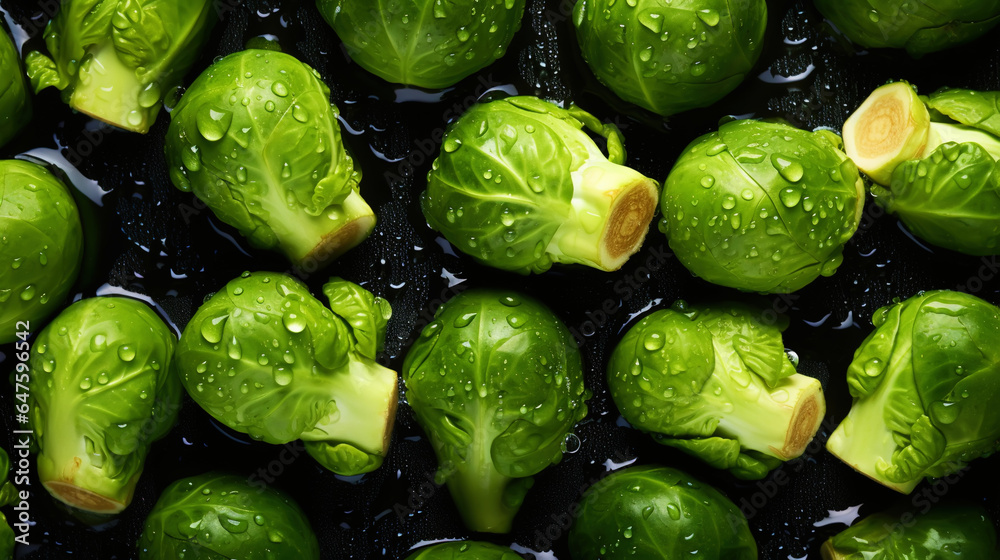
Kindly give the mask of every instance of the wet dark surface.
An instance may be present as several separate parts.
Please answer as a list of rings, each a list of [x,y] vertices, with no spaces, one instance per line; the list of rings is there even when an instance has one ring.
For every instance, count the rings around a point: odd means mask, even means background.
[[[35,149],[55,150],[108,193],[94,201],[78,196],[87,231],[87,264],[76,291],[84,297],[128,291],[151,298],[180,329],[203,298],[245,270],[289,271],[317,291],[330,275],[346,277],[389,299],[394,310],[383,362],[399,370],[408,345],[441,302],[469,287],[510,286],[546,301],[580,339],[588,384],[594,393],[588,417],[578,426],[579,450],[539,475],[509,536],[471,535],[463,528],[446,490],[433,485],[435,462],[430,445],[406,405],[400,406],[391,454],[381,469],[356,480],[335,477],[296,449],[256,443],[217,424],[187,399],[177,427],[153,448],[132,505],[116,519],[91,526],[56,506],[36,481],[32,481],[30,546],[19,549],[18,558],[133,559],[143,520],[163,488],[175,479],[217,468],[264,479],[291,494],[307,512],[327,558],[399,558],[421,541],[475,537],[565,560],[569,509],[586,485],[623,463],[660,463],[684,469],[728,494],[747,514],[763,560],[817,558],[820,543],[845,525],[823,523],[831,511],[862,505],[862,515],[909,500],[918,511],[943,498],[980,500],[1000,521],[999,458],[977,461],[951,485],[921,485],[911,497],[902,497],[857,474],[821,449],[821,444],[851,406],[843,374],[877,307],[924,289],[959,289],[1000,304],[998,261],[922,247],[871,203],[837,273],[788,296],[750,296],[693,279],[670,253],[665,237],[653,225],[643,249],[616,273],[564,266],[530,278],[487,269],[456,253],[425,224],[417,203],[443,126],[483,95],[532,94],[563,102],[572,101],[624,130],[630,165],[661,181],[683,147],[726,115],[784,117],[798,126],[839,128],[846,117],[874,87],[892,79],[908,79],[926,93],[942,86],[1000,89],[1000,32],[994,31],[973,45],[916,61],[899,51],[864,52],[836,39],[810,4],[772,1],[764,55],[744,85],[715,106],[664,120],[628,106],[596,82],[576,51],[570,18],[571,0],[531,0],[520,31],[504,59],[438,95],[397,89],[353,65],[311,1],[234,1],[219,6],[223,19],[187,83],[217,56],[240,50],[249,38],[266,34],[322,73],[341,112],[346,141],[364,172],[362,194],[377,212],[380,223],[370,239],[323,271],[293,270],[278,256],[254,250],[192,197],[170,185],[161,148],[170,116],[164,111],[147,137],[116,131],[70,111],[53,89],[35,97],[36,118],[27,132],[0,151],[4,158]],[[662,446],[625,425],[605,388],[604,364],[615,343],[632,318],[681,298],[695,303],[723,299],[753,300],[791,320],[784,341],[800,357],[800,371],[822,380],[830,408],[820,434],[802,459],[784,465],[763,482],[740,482]],[[9,23],[35,47],[54,1],[0,0]],[[0,393],[5,436],[16,427],[10,390]],[[12,347],[2,347],[1,370],[13,370]]]

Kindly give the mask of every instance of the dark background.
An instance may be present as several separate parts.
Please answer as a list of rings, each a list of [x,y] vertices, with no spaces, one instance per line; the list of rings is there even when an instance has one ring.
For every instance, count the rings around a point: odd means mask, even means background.
[[[401,558],[417,543],[436,539],[479,538],[514,547],[541,559],[566,559],[567,511],[585,486],[604,475],[612,463],[660,463],[685,469],[728,494],[747,514],[763,560],[817,558],[821,541],[845,527],[841,524],[814,526],[834,511],[862,505],[862,515],[908,501],[918,510],[939,500],[926,482],[906,498],[855,473],[823,450],[821,444],[850,408],[844,373],[854,350],[870,331],[873,311],[893,300],[931,289],[958,289],[1000,304],[997,261],[921,247],[898,223],[870,203],[838,273],[789,296],[750,296],[695,280],[670,254],[665,237],[653,225],[643,248],[620,271],[608,273],[577,267],[558,267],[542,275],[524,277],[481,267],[460,255],[425,224],[417,203],[443,126],[483,95],[531,94],[558,101],[573,101],[624,131],[631,166],[662,181],[682,147],[729,115],[784,118],[799,127],[838,127],[871,90],[888,80],[908,79],[926,93],[942,86],[1000,89],[1000,30],[969,46],[915,61],[901,51],[864,52],[837,38],[809,2],[770,1],[765,53],[744,84],[717,105],[664,120],[628,106],[598,84],[577,53],[570,16],[573,0],[530,0],[520,31],[504,59],[438,95],[399,89],[364,72],[344,55],[340,44],[311,1],[236,0],[217,4],[223,18],[186,84],[218,57],[241,49],[249,38],[266,34],[322,73],[341,112],[345,139],[364,172],[362,193],[379,215],[379,224],[371,238],[323,271],[292,270],[279,256],[254,250],[190,196],[170,186],[161,149],[170,116],[164,111],[146,137],[114,130],[71,112],[52,88],[35,97],[35,119],[26,132],[0,151],[4,159],[35,148],[55,149],[108,192],[100,205],[78,196],[87,231],[87,264],[75,291],[85,297],[126,291],[151,297],[181,329],[202,299],[245,270],[289,271],[318,291],[329,275],[343,276],[390,300],[393,310],[383,362],[398,370],[409,344],[439,304],[467,287],[502,286],[518,289],[544,300],[580,337],[588,386],[594,393],[588,417],[578,426],[579,450],[539,475],[509,535],[471,535],[461,524],[447,491],[431,482],[436,465],[430,446],[405,403],[400,407],[390,455],[380,470],[358,478],[337,477],[304,455],[282,463],[282,447],[256,443],[217,424],[187,398],[175,430],[153,446],[132,505],[119,518],[90,525],[59,507],[33,479],[31,546],[18,549],[17,558],[134,559],[143,521],[162,489],[176,479],[219,468],[248,476],[270,467],[275,486],[291,494],[304,507],[321,542],[324,558]],[[787,464],[762,483],[741,482],[655,443],[625,425],[606,390],[605,360],[625,327],[640,314],[680,298],[696,303],[726,298],[754,301],[789,318],[785,344],[800,357],[800,371],[822,380],[830,409],[820,434],[802,459]],[[935,487],[949,501],[962,498],[981,502],[1000,521],[996,457],[977,461],[953,483]],[[54,0],[0,0],[7,25],[29,40],[25,51],[40,44],[42,29],[58,5]],[[5,435],[15,428],[10,391],[0,393]],[[13,348],[0,346],[0,371],[13,370]]]

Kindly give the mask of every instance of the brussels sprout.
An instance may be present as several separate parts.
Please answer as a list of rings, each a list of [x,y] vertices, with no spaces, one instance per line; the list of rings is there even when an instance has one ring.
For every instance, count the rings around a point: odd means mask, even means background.
[[[984,34],[1000,22],[1000,0],[918,0],[902,3],[890,0],[814,0],[818,10],[852,41],[866,48],[904,48],[911,56],[916,57],[957,46],[973,40]]]
[[[217,560],[228,559],[251,560],[318,560],[320,556],[318,541],[305,514],[293,500],[283,493],[270,487],[255,487],[244,477],[211,472],[176,481],[165,489],[147,518],[138,544],[140,560]]]
[[[181,386],[172,369],[175,336],[155,312],[141,302],[121,297],[99,297],[78,301],[62,312],[40,333],[31,349],[30,417],[38,445],[37,468],[39,479],[52,496],[69,505],[87,511],[105,514],[118,513],[129,505],[150,445],[167,434],[175,422],[180,406]]]
[[[329,102],[330,92],[316,71],[286,53],[250,49],[227,56],[210,67],[193,83],[172,113],[165,148],[172,183],[183,191],[192,192],[210,207],[218,218],[239,230],[254,247],[281,250],[292,263],[314,262],[321,267],[368,237],[375,225],[375,215],[357,191],[361,174],[343,145],[336,107]]]
[[[466,526],[475,531],[502,533],[510,531],[512,521],[533,482],[530,477],[561,460],[565,438],[587,413],[581,356],[568,329],[541,303],[510,291],[470,290],[443,304],[407,354],[403,368],[407,400],[430,439],[439,461],[438,480],[445,480]]]
[[[434,89],[449,87],[502,57],[520,25],[526,0],[415,0],[364,2],[345,0],[317,0],[317,5],[322,15],[338,34],[351,58],[366,70],[390,82]]]
[[[701,136],[685,149],[668,175],[662,196],[660,230],[668,235],[670,247],[689,271],[713,283],[748,291],[772,293],[788,293],[800,289],[822,275],[831,276],[842,263],[842,248],[859,226],[864,203],[864,185],[854,163],[840,150],[832,133],[803,131],[784,124],[741,119],[723,124],[718,131]]]
[[[998,557],[996,531],[992,521],[984,509],[978,506],[959,506],[937,505],[932,509],[916,515],[902,507],[869,516],[825,542],[821,551],[824,560],[879,560],[992,559]]]
[[[764,322],[759,311],[735,303],[696,308],[677,301],[672,308],[653,312],[630,329],[612,353],[608,368],[608,383],[612,397],[625,417],[633,426],[653,434],[655,440],[698,457],[716,468],[728,469],[740,479],[761,479],[782,462],[800,456],[818,429],[826,410],[820,381],[797,373],[785,352],[780,328]]]
[[[898,216],[915,235],[935,245],[973,255],[991,255],[999,252],[1000,228],[1000,164],[976,142],[957,144],[949,142],[937,148],[925,159],[906,162],[895,169],[890,190],[873,185],[871,191],[877,202],[889,212]]]
[[[330,309],[310,294],[306,286],[288,275],[266,272],[244,273],[206,301],[186,326],[176,353],[181,381],[195,402],[223,424],[267,443],[284,444],[301,438],[308,453],[328,469],[346,476],[378,469],[387,453],[397,405],[397,374],[374,361],[384,342],[386,323],[391,313],[389,304],[353,283],[334,277],[323,287]]]
[[[876,201],[889,212],[895,214],[917,236],[936,245],[973,255],[997,254],[1000,237],[1000,172],[997,161],[1000,157],[1000,93],[953,89],[943,90],[921,99],[908,84],[898,82],[877,88],[845,123],[844,137],[847,153],[877,184],[872,186],[871,192]]]
[[[407,557],[406,560],[522,560],[522,556],[514,552],[510,548],[502,547],[488,543],[472,541],[458,541],[438,544],[420,549]]]
[[[81,266],[83,233],[77,206],[67,188],[44,167],[24,161],[0,160],[0,276],[0,344],[15,341],[18,322],[42,321],[60,307],[75,282]]]
[[[28,75],[36,93],[50,86],[62,90],[64,100],[75,110],[129,131],[146,133],[155,121],[164,96],[178,86],[189,69],[197,61],[214,25],[216,12],[210,0],[64,0],[57,15],[45,28],[45,43],[51,58],[37,51],[30,52],[25,60]]]
[[[605,125],[576,106],[566,110],[534,97],[518,96],[476,105],[448,128],[441,152],[428,175],[428,185],[422,201],[424,215],[431,227],[443,233],[450,242],[483,264],[524,274],[547,271],[554,262],[582,264],[606,271],[618,270],[641,246],[656,208],[658,183],[621,164],[626,160],[621,134],[614,125]],[[584,126],[607,139],[609,157],[605,157],[593,140],[581,130]]]
[[[1000,408],[995,405],[1000,396],[1000,348],[995,342],[1000,333],[1000,309],[972,295],[949,291],[930,291],[877,310],[872,321],[876,328],[856,351],[846,376],[854,401],[850,412],[828,440],[827,449],[853,468],[883,485],[903,493],[910,493],[924,477],[942,477],[963,468],[967,461],[994,453],[1000,438]]]
[[[574,9],[574,23],[582,55],[598,79],[623,99],[664,116],[713,104],[738,86],[757,61],[761,53],[767,18],[767,8],[764,0],[678,0],[665,3],[661,0],[633,0],[626,2],[611,0],[579,0]]]
[[[4,449],[0,448],[0,507],[17,503],[18,499],[18,492],[15,486],[11,482],[7,480],[11,465],[9,456]],[[15,535],[6,518],[3,513],[0,513],[0,560],[12,560],[15,544]]]
[[[641,558],[645,560],[671,560],[682,558],[701,560],[757,560],[757,548],[745,518],[732,502],[713,488],[675,469],[655,466],[641,466],[616,471],[589,488],[581,497],[579,515],[569,534],[569,548],[573,560],[619,560]]]
[[[30,121],[32,116],[31,99],[28,92],[28,85],[21,67],[17,50],[10,38],[0,26],[0,148],[10,140]]]

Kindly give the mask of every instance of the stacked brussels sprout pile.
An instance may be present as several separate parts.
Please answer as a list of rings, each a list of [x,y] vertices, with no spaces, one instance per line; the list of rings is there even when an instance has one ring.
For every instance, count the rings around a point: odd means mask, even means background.
[[[401,0],[367,3],[350,0],[66,0],[39,13],[29,0],[0,0],[11,34],[0,30],[0,354],[13,388],[0,394],[9,430],[0,457],[0,560],[62,557],[166,559],[519,558],[733,560],[821,555],[825,559],[1000,558],[996,537],[1000,490],[989,473],[1000,445],[1000,290],[993,286],[1000,233],[1000,85],[997,1],[935,2],[704,0]],[[938,78],[926,75],[951,54],[973,60]]]

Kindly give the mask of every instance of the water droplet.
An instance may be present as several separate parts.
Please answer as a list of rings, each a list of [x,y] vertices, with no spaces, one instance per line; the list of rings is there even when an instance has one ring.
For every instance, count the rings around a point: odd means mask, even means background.
[[[870,377],[875,377],[881,374],[883,370],[883,363],[881,359],[877,358],[871,358],[864,363],[863,370],[865,374]]]
[[[214,108],[209,106],[205,106],[200,109],[196,119],[196,123],[199,131],[206,140],[214,142],[219,140],[225,136],[231,125],[233,116],[231,112]]]
[[[802,179],[804,172],[803,166],[799,163],[779,154],[772,154],[770,159],[772,165],[778,172],[781,176],[790,182],[797,182]]]
[[[706,24],[711,27],[715,27],[720,21],[720,17],[719,13],[715,10],[711,9],[702,9],[697,12],[698,18],[702,20]]]
[[[779,193],[779,198],[786,207],[791,208],[795,207],[799,202],[801,198],[801,190],[796,188],[789,187],[781,190]]]
[[[307,325],[305,320],[296,312],[288,312],[282,316],[282,323],[289,332],[295,333],[299,333],[304,331]]]
[[[644,340],[644,346],[647,350],[652,351],[658,350],[664,346],[664,338],[662,334],[657,332],[652,332],[647,334]]]
[[[287,97],[289,93],[286,84],[280,81],[277,81],[272,84],[271,90],[273,94],[279,97]]]
[[[736,206],[736,202],[735,198],[731,195],[727,195],[722,202],[722,208],[728,210],[732,209]]]
[[[744,189],[741,193],[741,197],[745,200],[750,201],[754,199],[754,194],[752,190],[748,188],[749,189]]]
[[[707,188],[711,188],[715,183],[715,179],[712,175],[706,175],[701,179],[700,183],[702,187]]]
[[[246,520],[239,519],[225,513],[220,513],[218,516],[219,523],[228,533],[238,534],[246,532],[248,529],[249,525]]]
[[[456,328],[463,328],[467,326],[472,323],[477,316],[477,312],[470,312],[462,315],[458,317],[454,320],[453,325]]]
[[[651,31],[658,34],[662,31],[663,21],[662,15],[658,13],[647,11],[640,13],[638,17],[639,22],[645,27]]]
[[[134,347],[130,345],[121,345],[118,349],[118,355],[120,359],[126,362],[129,362],[135,359],[136,355],[136,352]]]
[[[36,291],[36,287],[33,285],[28,285],[23,290],[20,295],[20,299],[24,301],[29,301],[35,297]]]
[[[282,366],[276,366],[273,370],[273,378],[276,384],[280,386],[286,386],[292,383],[293,377],[291,370]]]
[[[447,138],[444,143],[443,146],[444,151],[448,153],[452,153],[459,149],[462,144],[461,140],[454,138]]]
[[[93,352],[100,352],[106,349],[107,339],[105,335],[101,334],[96,334],[91,340],[90,347]]]
[[[151,108],[159,102],[162,96],[162,92],[160,86],[154,82],[147,85],[139,94],[137,100],[140,106],[144,108]]]
[[[298,122],[302,123],[306,123],[309,121],[310,115],[307,109],[298,104],[293,106],[292,113],[293,118]]]

